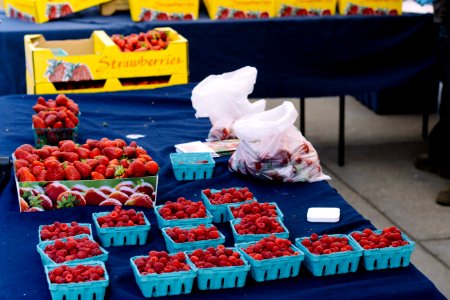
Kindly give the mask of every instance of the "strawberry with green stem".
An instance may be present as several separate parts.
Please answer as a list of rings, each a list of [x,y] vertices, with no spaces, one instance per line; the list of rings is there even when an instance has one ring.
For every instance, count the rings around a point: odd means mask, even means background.
[[[72,191],[68,191],[61,194],[60,194],[58,198],[56,203],[56,207],[57,209],[73,207],[80,206],[85,206],[86,202],[83,196],[80,192]]]

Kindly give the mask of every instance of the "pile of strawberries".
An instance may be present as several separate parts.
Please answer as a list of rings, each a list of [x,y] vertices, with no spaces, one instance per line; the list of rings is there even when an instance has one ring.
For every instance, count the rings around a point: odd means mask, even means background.
[[[275,205],[268,203],[270,202],[261,203],[254,201],[255,202],[247,203],[243,204],[237,207],[230,207],[232,213],[235,218],[242,218],[248,215],[254,214],[258,214],[261,216],[273,217],[277,217],[278,216]]]
[[[44,97],[39,97],[36,104],[33,106],[33,110],[37,113],[32,118],[33,128],[37,129],[54,128],[52,129],[65,128],[75,128],[79,122],[78,116],[79,112],[79,107],[74,101],[63,94],[59,94],[54,100],[50,98],[47,102]]]
[[[193,262],[196,267],[201,268],[223,267],[234,266],[240,266],[245,265],[239,253],[222,245],[220,245],[215,248],[210,247],[205,250],[199,249],[194,250],[189,256],[190,260]]]
[[[75,220],[70,223],[61,223],[56,220],[53,224],[49,225],[44,225],[41,230],[39,234],[42,241],[59,239],[83,234],[91,234],[89,227],[79,225]]]
[[[86,237],[80,238],[68,237],[66,241],[58,239],[52,244],[46,246],[43,252],[56,263],[62,263],[67,261],[71,261],[77,259],[84,259],[90,257],[98,256],[104,253],[101,251],[99,244],[91,240]]]
[[[137,258],[133,261],[139,271],[141,275],[168,273],[174,272],[187,271],[191,270],[190,266],[186,262],[186,258],[184,253],[180,252],[170,255],[165,251],[150,251],[148,257],[141,257]]]
[[[148,154],[146,150],[138,146],[134,141],[127,145],[125,141],[121,139],[111,140],[103,137],[101,140],[96,140],[88,139],[85,144],[77,145],[72,140],[67,140],[59,142],[59,146],[44,146],[40,149],[36,149],[30,145],[25,144],[17,148],[14,153],[16,159],[15,164],[16,174],[20,182],[29,181],[48,181],[71,180],[84,180],[89,179],[96,180],[116,178],[141,177],[156,175],[159,169],[158,165]]]
[[[264,234],[281,233],[286,231],[282,226],[277,220],[276,218],[271,218],[266,216],[262,216],[258,214],[249,215],[242,218],[239,224],[235,224],[234,227],[238,235],[255,234]]]
[[[50,271],[48,275],[51,283],[61,284],[74,283],[96,281],[105,280],[105,271],[102,266],[82,265],[73,266],[61,265]]]
[[[121,208],[120,206],[116,206],[112,212],[106,215],[98,217],[97,220],[98,223],[101,228],[133,226],[146,225],[143,212],[137,212],[133,209],[126,210]]]
[[[350,235],[366,250],[381,248],[392,247],[397,247],[409,244],[407,241],[403,240],[400,230],[395,226],[383,229],[381,234],[378,234],[367,228],[360,233],[355,232]]]
[[[240,189],[232,188],[227,189],[225,188],[220,191],[221,192],[212,193],[210,189],[206,189],[202,191],[212,204],[217,205],[224,204],[237,203],[247,201],[253,199],[253,193],[251,193],[247,187],[244,187]]]
[[[291,247],[292,244],[290,240],[286,239],[278,238],[273,235],[263,239],[259,241],[253,245],[248,246],[244,251],[246,253],[254,259],[257,260],[269,259],[274,258],[286,256],[292,256],[300,254],[294,251]]]
[[[183,229],[179,227],[168,228],[166,231],[167,235],[176,243],[192,242],[206,240],[218,239],[220,235],[219,232],[215,226],[206,227],[205,225],[201,224],[195,228],[187,229]]]
[[[353,251],[353,246],[349,245],[348,238],[344,237],[329,236],[325,234],[320,237],[315,232],[308,238],[304,238],[301,243],[304,246],[313,254],[319,255],[322,254],[328,254],[340,252]]]
[[[164,203],[164,204],[158,211],[162,218],[168,220],[184,219],[193,218],[202,218],[206,217],[206,208],[202,202],[194,202],[190,200],[185,199],[184,197],[179,197],[176,202],[168,201]]]
[[[119,47],[122,52],[136,52],[152,50],[163,50],[167,48],[169,44],[169,40],[167,32],[161,30],[157,30],[153,29],[146,32],[147,33],[141,32],[138,34],[131,34],[126,36],[119,34],[115,34],[111,36],[111,37],[115,44]]]

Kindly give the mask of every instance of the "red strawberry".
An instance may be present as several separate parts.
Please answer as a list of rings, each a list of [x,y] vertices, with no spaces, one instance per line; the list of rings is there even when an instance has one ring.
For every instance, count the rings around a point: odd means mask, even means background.
[[[34,115],[33,114],[32,119],[33,128],[46,128],[46,127],[45,123],[43,119],[36,115]]]
[[[66,107],[68,103],[68,99],[66,95],[62,94],[60,94],[55,98],[56,104],[56,106],[62,106]]]
[[[67,166],[64,171],[65,171],[65,174],[66,180],[80,180],[81,178],[81,176],[78,170],[73,166]]]
[[[117,200],[112,198],[109,198],[105,200],[100,203],[99,206],[122,206],[122,203],[121,202]]]
[[[31,172],[32,170],[32,173],[36,178],[39,182],[38,178],[43,171],[45,171],[44,167],[42,166],[33,166]]]
[[[135,193],[133,189],[127,186],[121,186],[119,189],[120,192],[124,193],[129,196],[130,196]]]
[[[129,177],[144,177],[146,174],[146,169],[144,163],[139,159],[135,159],[129,166],[125,173],[126,176]]]
[[[56,183],[52,183],[48,184],[45,188],[44,187],[46,195],[54,202],[52,203],[56,203],[57,200],[60,194],[61,194],[64,192],[68,191],[68,188],[65,186],[59,183],[58,183],[54,182]]]
[[[218,15],[218,19],[225,19],[229,17],[229,9],[225,9],[227,8],[224,9],[221,11],[219,17]]]
[[[29,168],[28,167],[30,164],[27,160],[23,159],[18,159],[16,160],[14,165],[16,170],[18,170],[23,167]]]
[[[105,179],[104,175],[101,174],[97,172],[92,172],[91,175],[92,180],[103,180]]]
[[[111,188],[113,187],[106,186],[102,186],[98,189],[106,195],[110,195],[111,193],[115,192],[115,189]]]
[[[94,188],[91,188],[87,190],[84,196],[87,205],[97,205],[109,197],[102,192],[101,191]]]
[[[62,159],[63,157],[64,161],[72,163],[79,160],[79,155],[77,153],[73,152],[63,152],[62,155]]]
[[[74,142],[75,141],[70,140],[67,140],[60,142],[60,151],[65,152],[71,152],[75,151],[76,146]]]
[[[41,95],[39,98],[38,96],[37,103],[35,104],[39,104],[42,105],[47,106],[47,104],[45,98],[44,99]]]
[[[68,117],[66,112],[63,110],[59,110],[61,111],[58,111],[57,115],[57,119],[61,121],[58,121],[62,124],[61,122],[62,121],[66,120],[64,119]],[[55,123],[54,127],[56,125]]]
[[[34,149],[33,151],[33,155],[34,154],[38,155],[41,159],[45,159],[50,156],[50,151],[47,149]]]
[[[134,186],[134,185],[133,181],[127,180],[125,181],[123,181],[117,184],[115,187],[116,190],[120,190],[121,187],[126,187],[133,188]]]
[[[149,175],[156,175],[158,173],[159,169],[159,168],[158,164],[154,161],[150,161],[145,164],[145,166],[146,170]]]
[[[106,166],[99,164],[101,165],[96,166],[94,170],[96,172],[104,176],[105,176],[106,168]]]
[[[44,111],[44,112],[48,110],[49,108],[45,105],[37,104],[33,106],[33,110],[37,113],[42,112],[40,111]]]
[[[64,121],[65,125],[65,128],[74,128],[77,126],[68,118],[67,117]]]
[[[148,154],[146,150],[144,148],[140,147],[136,147],[135,152],[135,156],[138,157],[141,155],[146,155]]]
[[[73,207],[78,206],[82,206],[86,205],[86,202],[84,198],[81,193],[74,191],[67,191],[62,193],[61,193],[58,198],[56,204],[56,208],[61,209],[59,208]]]
[[[101,155],[101,152],[99,148],[92,148],[94,149],[90,150],[89,157],[93,159],[94,158],[97,156]]]
[[[76,191],[84,193],[86,190],[87,192],[88,187],[84,186],[86,185],[79,184],[75,184],[75,185],[71,187],[72,192],[73,191]]]
[[[69,98],[69,103],[67,107],[69,111],[70,110],[76,117],[79,113],[79,108],[77,104],[73,102],[72,101],[71,103]]]
[[[104,176],[109,179],[114,178],[115,176],[115,168],[111,166],[108,166],[105,171],[105,172]]]
[[[30,154],[30,152],[26,151],[25,151],[19,148],[15,150],[14,154],[17,160],[18,159],[26,159],[24,158]]]
[[[100,156],[96,156],[95,158],[101,165],[108,166],[109,164],[109,160],[106,156],[102,155],[98,155]]]
[[[116,191],[112,193],[107,197],[115,199],[119,201],[123,204],[129,199],[129,197],[128,195],[124,193],[119,191]]]
[[[151,197],[154,192],[154,188],[153,187],[150,183],[146,182],[144,182],[139,185],[137,185],[134,189],[135,192],[139,193],[143,193],[148,195]]]
[[[29,197],[28,199],[31,207],[37,207],[42,208],[45,210],[51,210],[53,207],[53,203],[51,199],[47,196],[43,194],[39,194],[41,195]]]
[[[90,175],[92,171],[92,169],[90,165],[89,164],[78,161],[74,161],[73,164],[80,174],[82,179],[87,179]]]
[[[50,166],[47,168],[46,173],[45,180],[48,181],[53,181],[64,180],[65,178],[65,174],[63,164],[59,163],[60,164],[54,164]]]
[[[126,201],[124,205],[128,205],[141,206],[148,208],[152,208],[153,207],[153,203],[151,198],[147,195],[142,193],[135,193],[130,196],[129,200]]]
[[[22,212],[26,211],[29,207],[28,203],[22,198],[20,196],[19,200],[20,208],[20,212]]]
[[[90,150],[87,149],[82,147],[77,147],[75,150],[75,151],[79,156],[80,159],[85,159],[89,157]]]
[[[97,148],[99,149],[103,149],[104,147],[104,146],[103,142],[97,140],[87,139],[86,144],[90,146],[91,149]]]
[[[68,109],[66,113],[68,118],[72,121],[75,126],[78,125],[79,121],[79,119],[69,110]]]
[[[27,161],[30,163],[32,163],[36,161],[39,161],[40,159],[40,157],[38,155],[34,154],[30,154],[26,156],[25,159]]]
[[[91,167],[93,169],[95,169],[96,166],[99,165],[99,161],[98,161],[95,159],[86,159],[85,163]]]
[[[133,147],[128,146],[123,149],[123,151],[125,156],[129,158],[134,158],[135,156],[135,148]]]
[[[107,157],[107,158],[111,160],[114,159],[119,159],[123,154],[123,150],[119,148],[115,147],[106,147],[102,150],[102,154]]]
[[[52,127],[57,120],[57,116],[54,114],[48,114],[45,118],[44,122],[45,122],[46,127]]]
[[[37,181],[35,177],[31,172],[29,169],[24,167],[24,168],[19,169],[18,173],[20,174],[19,178],[20,183],[21,182],[24,182]],[[19,172],[20,170],[20,173]]]
[[[36,176],[36,180],[40,182],[43,181],[45,181],[46,171],[47,170],[43,170],[37,175]]]

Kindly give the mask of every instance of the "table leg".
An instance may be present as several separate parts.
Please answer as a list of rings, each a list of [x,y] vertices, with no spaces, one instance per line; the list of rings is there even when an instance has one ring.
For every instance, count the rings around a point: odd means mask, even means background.
[[[338,165],[340,166],[344,166],[345,160],[345,95],[340,95],[339,98],[339,135],[338,156]]]
[[[301,97],[300,100],[300,130],[304,137],[305,135],[305,97]]]
[[[428,139],[429,123],[429,113],[425,112],[423,114],[422,132],[422,138],[424,139]]]

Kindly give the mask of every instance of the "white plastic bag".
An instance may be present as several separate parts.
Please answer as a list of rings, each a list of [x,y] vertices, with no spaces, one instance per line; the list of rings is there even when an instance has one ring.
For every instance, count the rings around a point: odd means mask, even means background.
[[[271,110],[250,115],[242,118],[234,123],[233,129],[240,141],[236,151],[231,157],[229,161],[229,170],[268,180],[288,182],[312,182],[330,179],[327,175],[323,174],[318,155],[311,143],[305,139],[299,130],[293,125],[296,119],[298,114],[295,108],[291,102],[284,102],[283,104]]]
[[[248,100],[248,96],[253,90],[254,85],[256,81],[257,71],[255,68],[247,66],[238,70],[220,75],[210,75],[196,86],[193,90],[191,99],[193,106],[196,111],[196,118],[205,117],[209,117],[212,124],[212,127],[208,136],[208,140],[222,140],[236,137],[231,129],[234,122],[242,117],[252,113],[261,112],[265,110],[265,100],[261,100],[251,103]]]

